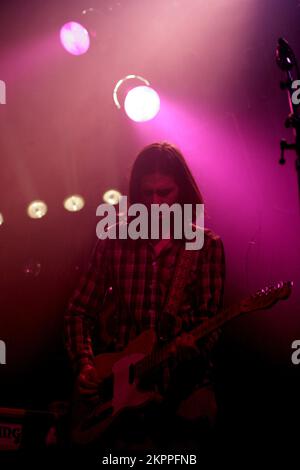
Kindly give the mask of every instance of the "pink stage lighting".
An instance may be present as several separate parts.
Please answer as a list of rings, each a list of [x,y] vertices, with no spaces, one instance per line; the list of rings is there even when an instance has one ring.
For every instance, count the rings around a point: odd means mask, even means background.
[[[86,53],[89,48],[90,44],[90,39],[88,31],[80,24],[76,22],[68,22],[61,27],[60,34],[60,39],[63,46],[70,54],[76,55],[80,55]]]
[[[125,99],[124,106],[126,113],[131,120],[138,122],[142,122],[147,121],[152,119],[156,116],[159,111],[160,107],[160,100],[158,95],[155,90],[148,86],[139,86],[130,90],[127,95]]]

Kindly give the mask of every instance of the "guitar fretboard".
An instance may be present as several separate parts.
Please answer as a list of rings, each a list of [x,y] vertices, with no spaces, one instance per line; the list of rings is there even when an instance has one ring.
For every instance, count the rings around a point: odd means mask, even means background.
[[[154,349],[152,352],[140,361],[135,364],[134,368],[136,377],[141,378],[148,373],[167,362],[174,347],[174,340],[164,345]],[[196,341],[206,336],[223,325],[231,319],[239,315],[241,311],[241,304],[239,303],[231,307],[223,310],[213,317],[206,320],[200,325],[195,328],[190,332],[194,337]]]

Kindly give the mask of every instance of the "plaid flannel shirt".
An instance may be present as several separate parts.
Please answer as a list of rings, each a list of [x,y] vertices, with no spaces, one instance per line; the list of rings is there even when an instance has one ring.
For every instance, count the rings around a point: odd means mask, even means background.
[[[117,327],[114,339],[116,349],[122,349],[129,341],[146,329],[156,327],[171,281],[182,240],[170,240],[157,256],[150,240],[112,239],[97,240],[87,272],[81,278],[78,286],[71,298],[65,317],[65,335],[67,352],[77,373],[84,364],[93,364],[95,345],[93,338],[98,333],[97,326],[105,307],[104,301],[109,293],[118,299],[114,317]],[[194,259],[190,275],[184,290],[183,300],[178,314],[182,321],[182,329],[187,331],[201,323],[205,317],[215,315],[222,306],[225,275],[225,260],[222,239],[212,231],[204,228],[204,244],[202,249],[194,251]],[[202,343],[202,352],[209,354],[219,334],[212,334]],[[97,342],[101,341],[100,334]]]

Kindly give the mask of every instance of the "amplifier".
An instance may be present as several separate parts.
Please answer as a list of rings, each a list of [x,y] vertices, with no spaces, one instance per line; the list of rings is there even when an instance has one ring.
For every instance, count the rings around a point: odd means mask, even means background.
[[[46,447],[46,440],[49,432],[55,421],[55,414],[48,411],[40,411],[12,408],[0,408],[0,451],[12,451],[20,449],[31,449],[29,448],[41,449]]]

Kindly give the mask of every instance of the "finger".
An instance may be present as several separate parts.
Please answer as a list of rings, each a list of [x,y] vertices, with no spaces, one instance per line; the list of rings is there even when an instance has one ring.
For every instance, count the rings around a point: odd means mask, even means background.
[[[79,379],[79,386],[85,388],[85,389],[96,390],[98,389],[99,383],[89,382],[91,381],[84,379],[86,378],[81,378],[83,379]]]
[[[94,396],[98,394],[98,390],[96,389],[87,388],[83,386],[79,385],[78,389],[80,393],[80,394],[90,396]]]
[[[94,386],[98,386],[100,382],[100,380],[98,376],[96,375],[90,376],[92,375],[88,375],[87,377],[86,375],[86,381],[91,384],[94,384]]]
[[[95,396],[97,395],[97,391],[92,391],[82,388],[79,387],[79,391],[80,395],[88,396],[93,397],[91,396]]]
[[[100,402],[100,398],[99,395],[95,394],[96,395],[90,395],[83,393],[80,394],[81,399],[91,404],[95,405],[99,403]]]
[[[98,387],[100,381],[98,380],[94,380],[89,378],[91,377],[85,377],[87,376],[83,377],[80,381],[80,382],[84,383],[89,387]]]
[[[97,376],[93,376],[89,373],[81,373],[79,377],[79,381],[83,383],[84,382],[87,384],[89,384],[95,387],[96,386],[98,386],[100,381],[98,377]]]

